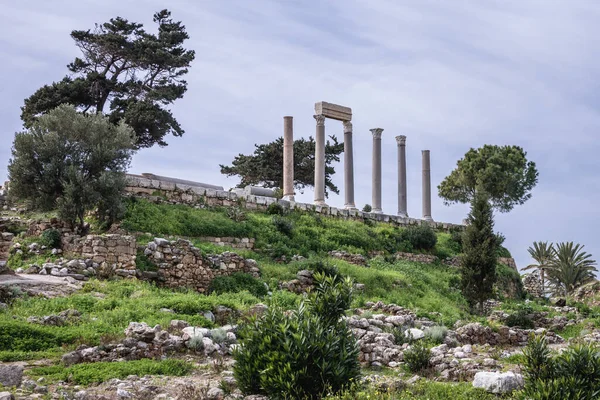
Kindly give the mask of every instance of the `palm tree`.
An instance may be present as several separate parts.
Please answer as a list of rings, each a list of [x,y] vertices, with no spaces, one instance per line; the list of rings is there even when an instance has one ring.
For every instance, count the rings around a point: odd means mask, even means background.
[[[534,242],[533,247],[529,247],[528,251],[530,255],[538,264],[531,264],[524,268],[524,270],[532,270],[530,269],[538,270],[540,275],[542,289],[542,293],[545,294],[545,270],[550,264],[554,257],[554,248],[552,243],[548,244],[548,242]]]
[[[577,288],[594,281],[595,277],[594,272],[596,272],[596,261],[590,258],[593,256],[583,251],[584,246],[579,244],[574,245],[573,242],[564,242],[558,244],[554,251],[554,258],[546,268],[547,277],[557,293],[566,296],[572,293]]]

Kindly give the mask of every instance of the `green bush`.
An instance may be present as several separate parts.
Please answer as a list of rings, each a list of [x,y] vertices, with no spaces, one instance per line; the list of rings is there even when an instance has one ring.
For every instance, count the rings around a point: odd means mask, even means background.
[[[319,399],[327,392],[336,393],[346,388],[352,380],[359,376],[358,349],[354,336],[344,321],[340,319],[351,300],[352,282],[338,277],[326,277],[321,274],[315,274],[316,289],[309,299],[290,312],[273,305],[259,318],[255,318],[248,324],[242,327],[241,338],[241,345],[234,353],[235,360],[234,373],[240,389],[246,394],[263,394],[273,398]]]
[[[40,236],[40,244],[52,249],[57,248],[61,248],[61,233],[57,229],[51,228],[51,229],[44,230]]]
[[[548,347],[545,336],[531,337],[524,351],[524,372],[526,383],[523,392],[526,399],[537,400],[565,399],[576,400],[590,400],[600,398],[600,350],[593,344],[578,344],[572,345],[559,355],[552,355]]]
[[[392,334],[394,338],[394,343],[399,346],[401,346],[406,343],[410,344],[413,340],[412,336],[405,327],[399,326],[400,327],[395,327],[388,330],[388,332]],[[365,315],[365,313],[363,313],[363,318]]]
[[[266,210],[267,214],[272,215],[280,215],[280,216],[284,215],[284,211],[285,211],[282,205],[276,202],[274,202],[269,205]]]
[[[411,226],[401,231],[399,241],[402,242],[406,241],[411,244],[412,248],[416,250],[430,250],[434,248],[437,242],[437,237],[433,229],[425,224],[421,226]]]
[[[58,329],[50,327],[33,325],[25,322],[4,320],[0,324],[0,351],[43,351],[58,347],[66,343],[71,343],[78,337],[76,333],[66,329]]]
[[[365,204],[362,209],[363,212],[367,212],[368,213],[372,211],[372,206],[369,204]]]
[[[277,215],[273,217],[272,222],[276,229],[281,233],[289,237],[291,237],[293,230],[294,227],[292,222],[283,217]]]
[[[266,295],[268,291],[264,283],[249,274],[240,272],[237,272],[229,276],[218,276],[211,281],[208,292],[217,294],[228,293],[237,293],[246,290],[255,296],[262,297]]]
[[[527,311],[523,310],[518,310],[517,312],[509,315],[505,322],[506,325],[510,327],[518,327],[524,329],[534,329],[534,323]]]
[[[123,379],[131,375],[135,375],[139,376],[150,375],[184,376],[191,372],[193,368],[192,364],[182,360],[170,359],[158,361],[147,359],[142,360],[117,362],[99,362],[84,364],[80,364],[67,367],[60,365],[34,368],[29,371],[30,375],[37,377],[43,376],[46,380],[53,381],[63,381],[79,385],[85,385],[101,383],[114,378]]]
[[[136,262],[136,268],[140,270],[141,271],[158,271],[158,266],[149,258],[145,255],[143,250],[139,250],[137,251]]]
[[[410,372],[416,373],[424,370],[429,368],[430,364],[431,352],[421,341],[417,341],[417,342],[407,349],[404,353],[404,360]]]

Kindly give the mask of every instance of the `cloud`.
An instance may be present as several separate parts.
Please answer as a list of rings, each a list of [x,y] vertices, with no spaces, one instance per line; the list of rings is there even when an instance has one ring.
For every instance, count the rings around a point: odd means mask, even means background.
[[[597,131],[600,127],[597,75],[600,65],[597,21],[600,16],[600,4],[587,1],[490,1],[486,2],[427,0],[397,2],[392,0],[296,2],[231,0],[226,2],[170,1],[174,18],[183,20],[191,36],[188,46],[196,51],[197,57],[187,77],[189,87],[185,97],[174,105],[173,111],[187,133],[181,138],[168,138],[169,147],[143,150],[134,157],[132,172],[153,172],[233,187],[238,181],[220,175],[218,165],[230,162],[237,153],[251,153],[255,143],[264,143],[282,135],[282,115],[293,115],[296,137],[314,135],[313,104],[321,99],[352,107],[354,115],[356,205],[371,203],[371,127],[383,127],[383,211],[396,212],[396,135],[407,135],[409,214],[420,217],[420,149],[431,149],[432,183],[437,186],[469,148],[489,143],[522,145],[540,169],[540,182],[531,201],[508,214],[497,215],[497,228],[507,236],[507,244],[521,266],[529,263],[526,248],[535,240],[573,240],[583,242],[591,253],[600,254],[600,244],[592,242],[599,219],[597,208],[600,190]],[[165,6],[161,1],[106,0],[102,2],[65,0],[52,2],[31,0],[4,6],[0,13],[4,22],[0,28],[0,53],[6,61],[0,67],[5,80],[0,87],[0,117],[2,121],[0,161],[8,160],[12,134],[20,128],[19,113],[22,100],[44,84],[60,79],[66,72],[65,65],[78,53],[69,36],[71,29],[86,29],[117,15],[144,23],[150,31],[152,14]],[[446,207],[434,196],[433,215],[436,220],[460,222],[469,209],[464,205]],[[334,180],[342,192],[328,201],[333,205],[343,205],[343,165],[339,164]],[[342,137],[341,123],[326,121],[326,133]],[[311,202],[313,192],[307,191],[299,198]],[[1,170],[0,181],[7,175]]]

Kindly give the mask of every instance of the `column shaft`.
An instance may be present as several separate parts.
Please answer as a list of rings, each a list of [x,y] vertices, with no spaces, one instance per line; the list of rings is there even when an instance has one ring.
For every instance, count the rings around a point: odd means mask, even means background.
[[[344,133],[344,175],[345,197],[345,209],[356,209],[354,198],[354,175],[353,160],[352,123],[349,121],[343,121]]]
[[[431,188],[430,165],[430,150],[422,150],[422,205],[423,219],[429,221],[433,221],[431,214]]]
[[[406,136],[401,135],[396,137],[398,145],[398,215],[404,217],[408,217],[407,208],[407,182],[406,159]]]
[[[315,149],[315,175],[314,179],[315,187],[315,196],[314,203],[317,205],[326,205],[325,200],[325,128],[324,124],[325,118],[323,115],[313,115],[317,122],[316,128]]]
[[[381,198],[381,159],[381,135],[384,129],[380,128],[371,129],[373,137],[373,150],[372,161],[373,165],[372,174],[372,212],[377,213],[382,213]]]
[[[290,201],[294,201],[294,164],[293,145],[294,141],[293,136],[293,116],[284,116],[283,159],[283,199]]]

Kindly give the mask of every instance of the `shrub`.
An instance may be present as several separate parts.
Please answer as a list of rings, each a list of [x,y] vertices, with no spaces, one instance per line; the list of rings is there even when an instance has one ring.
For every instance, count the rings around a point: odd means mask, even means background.
[[[282,205],[276,202],[269,204],[266,211],[268,215],[279,215],[281,216],[284,215],[284,209]]]
[[[524,329],[533,329],[534,325],[533,321],[529,315],[526,310],[518,310],[516,313],[510,314],[508,318],[506,319],[505,324],[510,327],[518,327]]]
[[[196,351],[202,351],[204,348],[204,343],[201,336],[197,335],[199,336],[194,336],[190,338],[186,345],[189,349]]]
[[[437,242],[437,237],[433,229],[428,226],[424,225],[422,226],[411,226],[401,231],[399,238],[399,242],[405,241],[411,244],[412,248],[416,250],[430,250],[434,248]]]
[[[218,276],[211,281],[209,288],[209,292],[218,294],[227,293],[237,293],[245,290],[258,297],[262,297],[266,295],[268,291],[264,283],[249,274],[240,272],[237,272],[229,276]]]
[[[10,304],[17,298],[23,295],[21,288],[17,286],[8,286],[2,285],[4,286],[0,286],[0,303]]]
[[[51,228],[51,229],[44,230],[40,236],[40,244],[47,246],[49,248],[61,248],[61,233],[57,229]]]
[[[211,337],[214,343],[220,344],[226,341],[227,335],[224,329],[215,329],[211,331]]]
[[[309,301],[305,301],[292,311],[286,311],[279,307],[272,306],[259,318],[254,318],[249,324],[242,327],[241,338],[241,345],[234,353],[235,360],[234,373],[240,389],[246,394],[264,394],[273,398],[318,399],[328,392],[336,393],[346,388],[352,380],[359,376],[358,349],[354,336],[344,321],[340,319],[351,300],[352,282],[338,277],[326,277],[321,274],[315,274],[316,290],[311,295]]]
[[[372,206],[369,204],[365,204],[362,209],[363,212],[371,212],[372,210]]]
[[[599,349],[593,344],[580,344],[572,345],[565,351],[556,357],[551,354],[544,336],[536,337],[530,337],[529,343],[524,351],[524,372],[526,383],[523,393],[527,399],[538,400],[565,399],[581,400],[596,399],[600,396],[600,356]]]
[[[401,327],[395,327],[390,329],[389,332],[393,334],[394,338],[394,343],[399,346],[401,346],[406,343],[410,344],[413,340],[412,334],[404,327],[400,326]]]
[[[429,328],[423,333],[425,333],[425,337],[435,344],[439,344],[443,343],[448,331],[447,327],[443,326],[439,326],[437,325]]]
[[[241,222],[246,220],[247,216],[246,212],[241,208],[239,207],[231,207],[227,209],[227,216],[232,220],[236,222]]]
[[[277,215],[273,217],[272,222],[276,229],[281,233],[289,237],[292,235],[293,230],[293,226],[292,222],[283,217]]]
[[[136,268],[140,270],[141,271],[158,271],[158,266],[150,259],[145,255],[143,250],[139,250],[137,251],[136,260]]]
[[[431,352],[422,342],[418,341],[410,347],[404,352],[404,360],[410,372],[416,373],[424,370],[428,368],[430,364]]]

